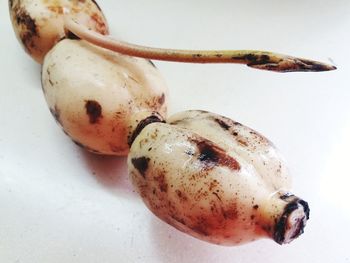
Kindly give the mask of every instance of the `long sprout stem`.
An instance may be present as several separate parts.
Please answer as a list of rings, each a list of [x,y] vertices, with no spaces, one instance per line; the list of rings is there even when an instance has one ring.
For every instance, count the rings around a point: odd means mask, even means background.
[[[279,72],[314,72],[334,70],[335,66],[320,62],[266,51],[248,50],[186,50],[170,49],[156,48],[137,45],[117,40],[88,29],[86,27],[79,24],[67,16],[65,19],[65,29],[78,37],[100,47],[127,55],[149,59],[167,61],[193,63],[228,63],[245,64],[250,67],[258,69]]]

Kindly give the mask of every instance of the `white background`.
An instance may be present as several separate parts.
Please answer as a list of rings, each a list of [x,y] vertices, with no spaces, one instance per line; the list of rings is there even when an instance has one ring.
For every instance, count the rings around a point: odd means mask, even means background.
[[[167,81],[171,95],[170,113],[188,109],[203,109],[226,115],[259,131],[272,140],[284,155],[294,179],[294,192],[309,202],[311,209],[311,216],[303,236],[288,245],[281,246],[268,239],[237,247],[221,247],[205,243],[181,233],[160,221],[147,210],[129,183],[124,158],[100,157],[85,152],[73,144],[55,123],[45,103],[40,84],[40,67],[27,56],[17,43],[9,21],[7,1],[1,0],[0,7],[0,200],[0,263],[19,262],[29,263],[54,262],[221,262],[350,262],[349,241],[350,231],[349,180],[350,148],[350,33],[350,0],[326,1],[321,0],[299,1],[224,1],[170,1],[158,0],[98,1],[108,18],[113,36],[132,42],[161,47],[215,49],[257,49],[270,50],[334,63],[339,70],[323,73],[300,73],[280,74],[254,70],[242,65],[201,65],[155,62]]]

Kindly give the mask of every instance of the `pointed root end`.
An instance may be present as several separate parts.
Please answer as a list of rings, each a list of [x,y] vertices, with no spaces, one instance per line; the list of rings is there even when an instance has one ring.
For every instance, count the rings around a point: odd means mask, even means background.
[[[335,66],[320,62],[310,60],[291,57],[286,57],[276,62],[270,62],[268,61],[264,63],[251,63],[247,65],[253,68],[278,72],[318,72],[335,70],[337,69]]]

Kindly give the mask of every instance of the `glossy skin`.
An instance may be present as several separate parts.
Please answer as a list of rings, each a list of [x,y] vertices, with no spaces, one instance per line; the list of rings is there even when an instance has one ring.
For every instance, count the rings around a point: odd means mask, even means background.
[[[108,34],[108,24],[102,12],[95,1],[89,0],[82,1],[76,0],[68,1],[70,0],[10,0],[9,3],[10,14],[14,30],[18,39],[28,54],[39,63],[42,63],[45,55],[59,40],[65,37],[67,33],[64,28],[64,16],[69,16],[76,21],[90,29],[105,35]]]
[[[66,39],[59,42],[45,57],[42,70],[42,85],[46,100],[51,112],[66,133],[79,145],[95,153],[111,155],[126,155],[129,150],[128,139],[137,125],[138,121],[154,112],[158,112],[162,116],[166,116],[168,92],[164,81],[160,73],[150,61],[118,54],[92,45],[84,41]]]
[[[244,158],[245,161],[254,167],[263,178],[267,186],[271,187],[270,191],[278,191],[283,188],[290,189],[291,185],[291,179],[282,157],[272,143],[264,136],[250,128],[228,118],[214,113],[193,110],[179,113],[173,115],[168,119],[168,123],[184,128],[188,129],[214,142],[226,151],[233,152]]]
[[[256,132],[225,117],[203,111],[189,111],[177,114],[170,118],[167,123],[161,123],[166,113],[167,92],[163,79],[150,61],[126,56],[99,48],[83,41],[63,39],[77,37],[65,31],[64,17],[68,16],[86,27],[102,34],[108,34],[107,22],[94,0],[40,0],[9,0],[12,22],[17,36],[26,50],[37,62],[42,63],[42,87],[51,112],[64,131],[77,144],[94,153],[112,155],[126,155],[131,145],[128,163],[131,179],[149,209],[163,220],[180,230],[200,239],[216,244],[229,245],[241,244],[263,237],[270,237],[280,244],[290,242],[301,234],[309,215],[309,209],[306,202],[290,194],[290,182],[285,165],[271,142]],[[256,60],[261,57],[243,56],[234,57],[240,63],[246,63],[248,58]],[[302,62],[306,70],[315,70]],[[267,55],[263,54],[261,58],[266,63]],[[214,53],[214,59],[223,55]],[[184,52],[192,58],[193,54]]]
[[[224,245],[237,245],[264,237],[272,238],[280,244],[289,242],[301,233],[308,215],[308,209],[307,204],[303,209],[297,198],[289,197],[290,183],[288,173],[277,151],[267,139],[251,129],[219,115],[198,111],[188,111],[171,116],[167,124],[161,123],[154,123],[146,126],[133,143],[128,158],[128,164],[131,180],[150,210],[161,219],[180,230],[195,237],[212,243]],[[291,217],[285,212],[288,206],[296,200]],[[284,213],[289,220],[282,219]]]

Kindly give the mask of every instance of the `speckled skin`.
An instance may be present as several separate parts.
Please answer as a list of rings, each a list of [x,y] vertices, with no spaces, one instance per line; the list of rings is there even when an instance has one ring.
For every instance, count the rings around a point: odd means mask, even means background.
[[[66,35],[64,28],[64,15],[69,16],[78,22],[93,30],[103,34],[108,34],[108,24],[102,12],[94,0],[89,0],[38,0],[9,0],[9,6],[10,14],[14,30],[18,39],[28,54],[39,63],[42,63],[44,57],[49,50],[61,39]]]
[[[276,229],[276,225],[288,203],[286,196],[290,188],[290,182],[287,170],[275,148],[267,139],[255,131],[229,119],[215,114],[201,111],[188,111],[174,115],[168,119],[168,123],[154,123],[146,126],[136,138],[131,148],[128,158],[128,164],[131,180],[150,210],[161,219],[180,230],[195,237],[212,243],[224,245],[237,245],[263,237],[273,238]]]
[[[128,140],[139,121],[156,112],[163,116],[166,116],[168,91],[164,81],[160,73],[150,61],[143,59],[126,56],[94,46],[84,41],[64,39],[57,44],[46,56],[42,68],[42,85],[46,100],[51,112],[66,133],[79,145],[95,153],[111,155],[126,155],[129,150]]]
[[[226,151],[235,152],[256,169],[258,173],[262,176],[266,186],[270,187],[270,191],[278,191],[282,188],[290,189],[291,185],[291,178],[288,173],[287,168],[282,157],[278,152],[271,141],[256,131],[226,117],[216,114],[208,112],[192,110],[179,113],[173,115],[168,119],[168,123],[191,130],[214,142]]]

